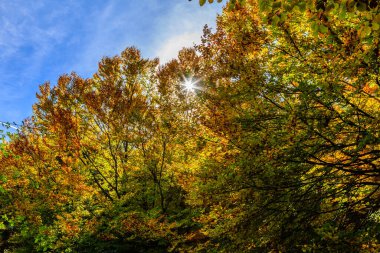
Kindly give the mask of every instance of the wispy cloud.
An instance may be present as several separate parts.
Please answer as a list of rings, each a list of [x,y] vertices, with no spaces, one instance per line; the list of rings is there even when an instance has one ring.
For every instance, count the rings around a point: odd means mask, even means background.
[[[162,63],[166,62],[177,56],[179,50],[185,47],[189,47],[194,45],[200,43],[204,25],[215,26],[216,13],[221,11],[221,5],[213,4],[215,5],[206,5],[203,7],[199,7],[195,2],[186,4],[179,2],[177,2],[166,15],[161,16],[161,17],[155,28],[155,32],[156,36],[154,42],[155,50],[154,54],[160,58]]]
[[[127,46],[135,46],[139,48],[144,56],[152,58],[159,57],[162,63],[166,62],[172,58],[176,57],[179,50],[184,47],[188,47],[200,42],[203,28],[206,23],[212,26],[215,24],[216,13],[221,11],[222,5],[217,4],[200,7],[197,2],[179,1],[173,4],[173,1],[150,0],[148,1],[133,1],[126,4],[125,1],[119,1],[105,2],[100,9],[89,14],[89,18],[91,22],[84,24],[86,35],[82,38],[83,48],[74,58],[76,59],[71,68],[82,75],[88,75],[96,70],[98,61],[104,56],[112,56],[118,54]],[[121,9],[125,11],[118,11]]]
[[[159,58],[161,63],[165,63],[171,60],[172,59],[177,57],[178,53],[182,48],[186,47],[190,47],[199,42],[200,40],[200,33],[198,32],[187,32],[178,35],[174,35],[170,36],[164,40],[156,51],[157,58],[158,56]]]
[[[191,46],[200,41],[204,23],[213,24],[216,10],[222,6],[217,4],[200,7],[196,1],[150,0],[131,1],[119,0],[108,1],[98,0],[71,0],[53,1],[37,0],[33,1],[13,0],[11,1],[0,1],[0,68],[0,120],[20,122],[24,118],[31,114],[31,107],[35,100],[35,94],[38,90],[38,85],[49,80],[54,84],[60,74],[75,71],[85,77],[89,77],[96,71],[99,60],[104,56],[112,56],[118,54],[127,46],[137,46],[145,57],[161,57],[161,62],[165,62],[176,56],[177,52],[183,47]]]
[[[64,20],[60,21],[57,17],[64,12],[69,10],[69,6],[58,9],[54,8],[50,9],[43,1],[36,1],[30,2],[14,0],[16,1],[2,1],[0,5],[0,25],[2,28],[0,32],[0,74],[2,77],[0,81],[0,120],[13,121],[21,121],[31,110],[31,103],[34,99],[34,94],[37,89],[38,82],[44,82],[39,79],[41,72],[43,66],[56,45],[64,39],[66,35],[65,29],[66,25]],[[49,8],[49,12],[44,12]]]

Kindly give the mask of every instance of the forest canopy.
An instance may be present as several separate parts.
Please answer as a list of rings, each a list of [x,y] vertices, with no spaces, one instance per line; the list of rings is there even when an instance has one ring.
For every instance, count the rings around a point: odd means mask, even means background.
[[[119,56],[102,58],[97,73],[87,80],[74,73],[62,75],[54,85],[47,83],[41,85],[31,117],[27,119],[17,132],[0,143],[0,249],[6,252],[380,252],[380,76],[379,47],[380,15],[378,1],[284,1],[245,0],[228,2],[217,22],[215,32],[205,26],[201,44],[180,51],[177,58],[162,65],[158,59],[144,59],[136,47],[127,47]]]

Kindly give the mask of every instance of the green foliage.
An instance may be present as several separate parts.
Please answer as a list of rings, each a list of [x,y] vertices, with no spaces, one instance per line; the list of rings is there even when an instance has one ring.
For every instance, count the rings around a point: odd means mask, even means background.
[[[276,1],[247,0],[231,1],[217,21],[216,31],[205,28],[202,43],[194,48],[180,50],[178,58],[160,66],[157,60],[144,59],[136,48],[127,48],[119,56],[101,59],[98,70],[90,79],[83,79],[75,74],[61,76],[54,87],[47,83],[40,86],[32,118],[21,127],[17,134],[1,135],[0,154],[0,250],[14,252],[378,252],[380,248],[379,223],[380,190],[379,71],[379,24],[378,5],[376,1]],[[195,82],[194,89],[184,89],[184,82]]]

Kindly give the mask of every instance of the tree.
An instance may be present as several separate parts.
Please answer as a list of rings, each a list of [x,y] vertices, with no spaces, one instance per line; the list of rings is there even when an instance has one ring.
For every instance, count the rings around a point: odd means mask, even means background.
[[[188,215],[180,215],[170,221],[166,219],[167,214],[176,215],[186,210],[184,185],[186,181],[183,173],[194,148],[190,138],[195,127],[191,118],[194,105],[189,102],[183,104],[184,92],[181,83],[188,70],[186,66],[197,60],[194,50],[183,50],[179,62],[175,61],[159,68],[157,59],[151,60],[143,59],[136,48],[127,48],[120,56],[105,58],[100,62],[98,71],[92,78],[85,80],[74,74],[61,76],[53,88],[47,83],[41,86],[33,116],[22,128],[18,137],[13,139],[5,148],[10,155],[1,157],[4,167],[1,174],[13,180],[3,185],[12,200],[18,200],[17,211],[9,200],[4,208],[17,220],[22,217],[12,238],[15,246],[24,240],[30,241],[28,250],[81,250],[89,242],[104,241],[104,237],[116,240],[120,247],[143,248],[169,246],[166,237],[174,230],[180,229],[181,225],[169,225],[175,220],[186,220]],[[98,247],[108,247],[106,242]],[[17,172],[17,177],[11,176]]]
[[[220,138],[227,138],[230,153],[237,153],[222,164],[217,161],[210,163],[217,154],[213,153],[203,169],[209,171],[205,191],[213,193],[208,221],[215,238],[226,247],[244,245],[236,250],[246,250],[251,247],[292,251],[302,250],[298,245],[317,250],[315,243],[322,249],[345,250],[336,246],[337,235],[351,247],[370,247],[371,242],[365,233],[376,233],[376,224],[367,220],[378,207],[379,184],[377,167],[379,162],[378,143],[378,44],[371,45],[365,53],[360,48],[367,48],[367,39],[359,39],[354,42],[356,46],[350,50],[338,40],[347,41],[352,25],[361,13],[355,14],[345,21],[335,15],[330,16],[331,34],[314,33],[309,24],[313,22],[303,10],[289,9],[287,17],[277,22],[269,22],[259,11],[260,2],[246,1],[245,5],[224,12],[218,21],[218,29],[214,35],[207,30],[203,43],[199,48],[204,60],[204,72],[207,89],[204,94],[205,106],[204,124]],[[369,13],[376,13],[376,9],[368,9]],[[227,221],[221,219],[233,213]],[[218,175],[210,178],[210,174]]]
[[[2,140],[0,147],[0,247],[4,250],[47,252],[102,252],[106,251],[123,252],[209,252],[320,252],[379,252],[379,246],[380,143],[379,128],[379,76],[378,3],[373,1],[275,1],[248,0],[231,2],[218,18],[216,31],[205,28],[201,45],[179,51],[178,58],[160,66],[158,59],[144,59],[136,48],[127,48],[119,56],[103,58],[92,78],[84,79],[75,74],[61,76],[56,85],[45,84],[40,86],[32,117],[24,122],[17,132]]]

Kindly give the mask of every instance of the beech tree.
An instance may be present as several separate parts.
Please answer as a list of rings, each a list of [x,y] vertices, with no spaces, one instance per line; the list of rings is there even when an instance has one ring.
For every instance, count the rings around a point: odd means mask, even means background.
[[[61,76],[54,86],[47,83],[40,86],[33,112],[16,133],[1,137],[0,152],[0,249],[15,252],[290,252],[379,252],[379,235],[380,180],[379,169],[380,148],[379,113],[379,17],[377,1],[274,1],[246,0],[229,2],[218,19],[215,33],[206,27],[200,45],[180,51],[177,58],[163,65],[156,59],[144,59],[136,48],[127,48],[119,56],[102,58],[97,73],[86,80],[74,73]]]
[[[234,250],[253,248],[297,251],[303,248],[311,250],[346,250],[353,247],[379,247],[367,236],[368,230],[376,234],[376,225],[369,218],[378,208],[379,185],[378,118],[378,43],[367,47],[366,39],[357,38],[351,50],[343,43],[352,30],[351,24],[357,17],[345,20],[335,16],[330,18],[332,33],[313,33],[308,15],[297,9],[288,12],[287,18],[269,25],[259,11],[259,2],[247,0],[244,5],[225,11],[218,21],[218,29],[214,34],[206,30],[204,42],[199,48],[204,62],[207,90],[204,94],[206,109],[204,124],[218,136],[228,141],[229,153],[236,153],[221,163],[217,161],[210,163],[217,154],[212,154],[201,173],[211,169],[205,176],[205,191],[213,192],[209,216],[204,217],[218,242]],[[337,248],[332,233],[344,239],[348,246],[341,245]],[[362,47],[369,49],[363,55]],[[220,217],[230,217],[227,221]],[[242,244],[243,248],[233,248]]]

